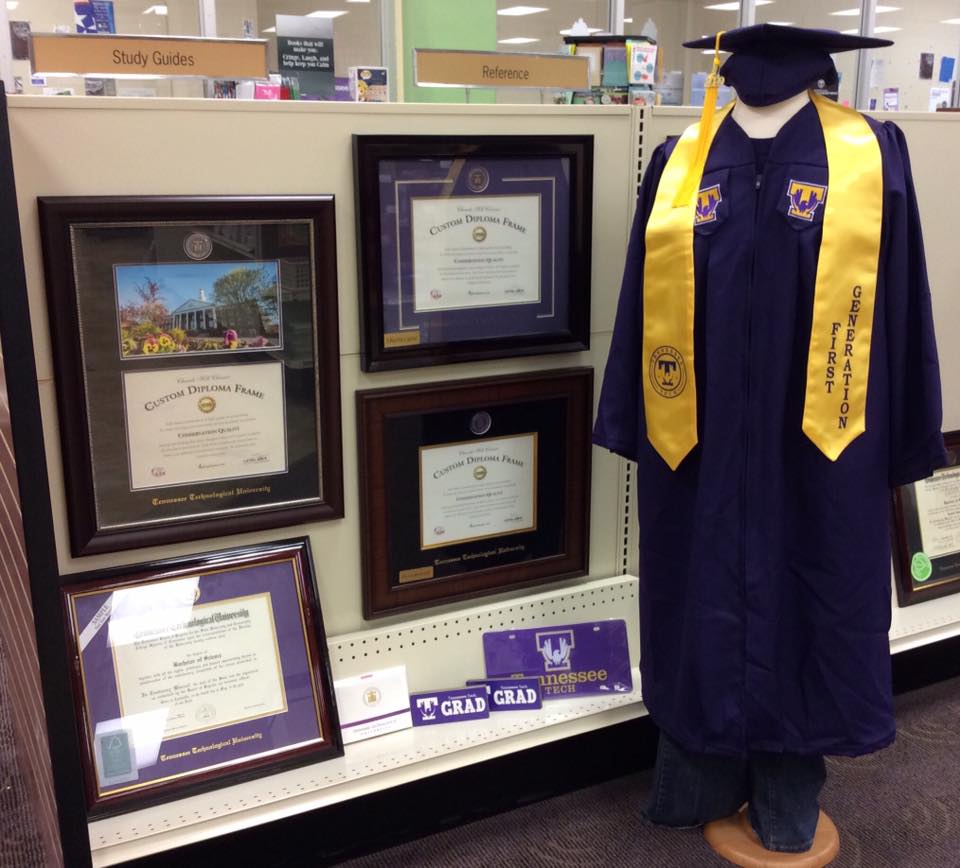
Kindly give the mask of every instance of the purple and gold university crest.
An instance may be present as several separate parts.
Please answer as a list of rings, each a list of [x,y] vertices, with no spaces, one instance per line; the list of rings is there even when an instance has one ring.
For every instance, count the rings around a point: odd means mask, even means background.
[[[716,184],[700,190],[698,194],[695,212],[695,225],[701,225],[717,221],[717,208],[722,200],[719,184]]]
[[[790,204],[788,216],[799,218],[808,222],[812,222],[817,210],[825,201],[828,186],[790,179],[787,194]]]

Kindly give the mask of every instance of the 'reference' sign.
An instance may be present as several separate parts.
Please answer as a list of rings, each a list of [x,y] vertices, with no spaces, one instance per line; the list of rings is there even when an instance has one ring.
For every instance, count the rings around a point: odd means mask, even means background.
[[[31,37],[31,69],[36,74],[63,74],[104,76],[146,76],[203,77],[237,79],[261,79],[267,77],[267,40],[133,36],[105,34],[52,34],[34,33]]]
[[[417,86],[514,87],[551,88],[581,90],[589,89],[589,64],[587,56],[581,56],[452,50],[414,49],[415,77]]]

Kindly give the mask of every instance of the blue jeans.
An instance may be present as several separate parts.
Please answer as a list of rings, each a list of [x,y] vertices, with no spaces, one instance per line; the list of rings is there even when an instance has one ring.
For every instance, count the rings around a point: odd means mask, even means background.
[[[653,784],[645,816],[651,822],[664,826],[691,827],[733,815],[747,801],[751,825],[766,849],[781,852],[803,852],[811,847],[816,830],[819,814],[818,796],[826,778],[823,756],[752,751],[746,758],[703,754],[685,750],[661,731]]]

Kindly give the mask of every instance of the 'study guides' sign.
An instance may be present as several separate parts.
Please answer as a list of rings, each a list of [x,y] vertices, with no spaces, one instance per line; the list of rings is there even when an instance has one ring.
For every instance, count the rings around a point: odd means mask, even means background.
[[[55,74],[122,76],[152,75],[241,79],[259,79],[267,77],[267,40],[241,40],[206,38],[131,36],[33,33],[31,39],[31,68],[34,73]]]

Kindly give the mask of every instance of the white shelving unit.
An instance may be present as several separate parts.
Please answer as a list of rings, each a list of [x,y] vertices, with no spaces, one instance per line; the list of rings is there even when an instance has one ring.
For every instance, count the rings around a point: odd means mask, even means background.
[[[411,729],[348,746],[343,757],[89,824],[94,866],[108,866],[266,823],[643,716],[639,672],[634,670],[634,692],[586,699],[549,701],[540,712],[495,713],[486,721]],[[529,595],[504,604],[480,606],[384,628],[359,632],[332,639],[329,644],[335,677],[343,677],[405,661],[413,690],[458,682],[453,672],[483,672],[480,635],[487,630],[566,623],[615,617],[626,619],[632,660],[639,656],[636,576],[620,576],[563,590]],[[960,634],[960,596],[900,609],[894,606],[890,649],[895,653]]]
[[[688,109],[569,106],[346,105],[317,103],[10,97],[10,121],[31,316],[59,570],[63,574],[279,539],[283,535],[270,531],[77,559],[69,555],[62,466],[36,202],[38,196],[332,193],[336,196],[342,404],[346,519],[287,530],[311,539],[334,676],[338,678],[401,663],[407,664],[411,690],[458,686],[483,672],[481,633],[492,630],[615,618],[627,620],[631,660],[639,660],[636,578],[608,575],[637,569],[636,518],[623,512],[628,487],[637,485],[626,463],[596,448],[593,455],[589,576],[534,593],[502,596],[482,605],[452,607],[411,621],[398,616],[373,625],[363,621],[360,588],[360,532],[354,396],[355,390],[590,364],[600,378],[608,353],[636,188],[638,161],[667,135],[677,133],[697,116]],[[400,131],[425,134],[593,135],[595,147],[590,350],[581,353],[502,360],[369,375],[360,371],[352,136]],[[199,842],[645,715],[637,676],[632,693],[549,703],[542,711],[498,714],[488,721],[416,729],[349,746],[344,757],[88,824],[94,865],[105,866]],[[897,118],[910,141],[928,251],[952,251],[955,203],[960,195],[960,176],[940,169],[960,142],[960,116],[902,114]],[[960,393],[951,376],[960,366],[960,342],[943,340],[960,317],[960,266],[954,256],[930,257],[930,274],[941,344],[946,429],[960,429]],[[894,653],[960,634],[959,595],[894,611],[890,639]],[[63,160],[62,141],[71,141],[71,160]]]
[[[94,866],[106,866],[178,847],[393,787],[405,783],[628,720],[646,714],[640,700],[639,671],[634,671],[633,693],[548,702],[539,712],[496,713],[484,721],[416,728],[349,745],[343,757],[92,823],[89,827]],[[483,676],[481,633],[491,630],[617,618],[626,620],[632,661],[639,657],[636,579],[630,575],[586,583],[565,590],[533,594],[506,603],[465,608],[460,611],[338,637],[328,642],[335,679],[403,662],[407,667],[411,690],[464,683],[464,671]]]

